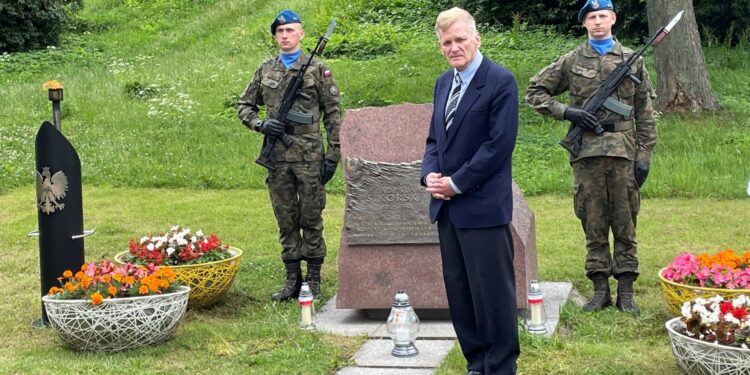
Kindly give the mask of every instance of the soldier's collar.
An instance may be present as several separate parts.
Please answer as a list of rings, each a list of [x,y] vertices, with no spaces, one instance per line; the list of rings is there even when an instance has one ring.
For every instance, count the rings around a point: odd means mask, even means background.
[[[302,51],[299,57],[289,69],[286,69],[281,59],[280,54],[276,56],[276,65],[279,69],[284,71],[289,70],[300,70],[304,64],[308,61],[309,57],[309,53]]]
[[[586,57],[595,57],[597,58],[601,56],[591,46],[587,40],[584,44],[584,48],[582,50],[582,54]],[[615,43],[611,50],[606,53],[609,54],[622,55],[622,47],[621,43],[617,39],[617,38],[613,36],[613,39]]]

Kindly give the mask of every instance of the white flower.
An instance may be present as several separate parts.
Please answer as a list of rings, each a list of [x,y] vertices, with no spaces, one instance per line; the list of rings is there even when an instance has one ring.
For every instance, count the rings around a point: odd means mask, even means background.
[[[681,314],[683,317],[690,318],[692,315],[691,306],[691,302],[688,301],[684,303],[683,304],[681,308]]]
[[[739,325],[740,323],[740,321],[736,318],[734,317],[732,313],[728,313],[724,315],[724,319],[727,323]]]
[[[166,250],[166,251],[169,257],[170,256],[175,252],[175,249],[172,247],[168,247]]]
[[[147,246],[147,248],[149,251],[153,251],[155,248],[153,243],[149,243]]]
[[[184,246],[188,244],[188,241],[183,238],[184,237],[180,237],[178,238],[177,239],[177,244],[180,246]]]
[[[732,300],[732,302],[733,308],[737,308],[745,306],[748,302],[748,298],[743,294],[736,297]]]
[[[157,242],[156,243],[155,247],[157,248],[161,248],[163,246],[164,242],[160,240]]]
[[[204,232],[203,234],[202,230],[199,229],[195,234],[197,235],[195,236],[202,237],[204,236]]]
[[[149,241],[149,237],[145,236],[140,239],[140,243],[143,244]]]
[[[191,242],[195,242],[197,241],[197,237],[196,236],[192,236],[190,239]]]
[[[173,232],[175,232],[179,230],[179,226],[178,225],[174,225],[172,226],[170,231]]]

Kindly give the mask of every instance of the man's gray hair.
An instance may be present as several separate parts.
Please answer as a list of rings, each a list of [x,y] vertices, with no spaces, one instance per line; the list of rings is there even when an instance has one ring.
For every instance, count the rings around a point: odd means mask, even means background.
[[[436,20],[435,29],[436,34],[439,38],[441,33],[445,31],[449,28],[456,22],[463,21],[468,24],[470,31],[474,36],[477,33],[476,22],[473,16],[467,11],[457,7],[452,8],[444,11],[439,14]]]

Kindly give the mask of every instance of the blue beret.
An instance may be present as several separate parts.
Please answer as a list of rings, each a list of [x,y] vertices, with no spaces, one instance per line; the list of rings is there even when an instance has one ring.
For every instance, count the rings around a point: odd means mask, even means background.
[[[586,13],[594,11],[606,10],[610,10],[614,11],[614,6],[611,0],[587,0],[583,7],[581,9],[578,14],[578,21],[582,22],[584,17]]]
[[[296,23],[301,23],[301,20],[298,14],[291,10],[285,9],[280,12],[276,17],[271,25],[271,31],[272,35],[275,35],[276,28],[280,25]]]

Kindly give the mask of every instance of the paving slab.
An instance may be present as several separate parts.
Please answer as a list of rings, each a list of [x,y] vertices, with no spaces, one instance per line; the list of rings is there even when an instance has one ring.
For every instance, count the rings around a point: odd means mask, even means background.
[[[344,367],[335,374],[340,375],[430,375],[434,374],[434,370],[430,369],[397,368],[368,367]]]
[[[370,319],[365,310],[357,309],[336,309],[336,295],[317,311],[317,326],[320,331],[345,336],[351,336],[366,335],[372,338],[390,338],[385,325],[385,319]],[[570,298],[579,303],[573,298],[577,295],[570,282],[541,282],[540,285],[544,294],[545,311],[547,316],[547,323],[549,330],[548,337],[553,334],[559,322],[561,308]],[[417,337],[435,339],[455,339],[456,335],[450,319],[422,319],[420,323],[420,331]],[[519,310],[519,316],[523,317],[524,312]]]
[[[367,340],[353,358],[358,367],[406,368],[424,368],[433,369],[439,366],[456,343],[454,340],[418,340],[415,341],[415,345],[419,352],[416,356],[404,358],[394,357],[391,353],[394,345],[392,340]]]

